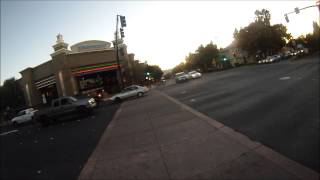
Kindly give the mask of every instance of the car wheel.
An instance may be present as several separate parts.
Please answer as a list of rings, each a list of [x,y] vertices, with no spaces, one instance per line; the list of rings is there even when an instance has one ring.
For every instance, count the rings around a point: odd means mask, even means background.
[[[120,103],[122,101],[121,98],[117,97],[116,99],[115,97],[115,102],[118,103]]]
[[[143,93],[141,92],[140,91],[137,95],[138,98],[143,96]]]
[[[15,127],[19,126],[18,125],[18,124],[15,120],[13,123],[14,128]]]
[[[81,106],[77,108],[77,112],[80,114],[86,114],[87,112],[87,108],[83,106]]]

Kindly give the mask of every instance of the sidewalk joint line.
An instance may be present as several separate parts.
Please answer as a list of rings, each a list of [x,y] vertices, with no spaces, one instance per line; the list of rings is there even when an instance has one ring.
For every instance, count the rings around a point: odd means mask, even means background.
[[[151,118],[149,112],[147,112],[147,117],[151,125],[152,131],[156,141],[158,147],[160,152],[161,158],[165,168],[166,172],[168,176],[169,180],[173,180],[172,179],[169,172],[168,167],[165,161],[163,154],[162,149],[158,140],[158,138],[155,131],[157,129],[155,129],[151,120]]]

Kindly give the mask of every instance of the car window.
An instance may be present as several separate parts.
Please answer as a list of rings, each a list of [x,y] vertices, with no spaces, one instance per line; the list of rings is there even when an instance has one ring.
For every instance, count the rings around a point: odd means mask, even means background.
[[[65,98],[61,100],[61,105],[65,105],[70,104],[69,99]]]
[[[26,114],[25,110],[21,111],[18,113],[18,116],[21,116]]]
[[[69,100],[74,102],[78,100],[74,97],[69,97]]]
[[[181,73],[176,73],[175,76],[181,76],[185,74],[184,72],[179,72]]]
[[[57,100],[55,101],[54,101],[53,105],[54,107],[58,107],[59,105],[59,101]]]

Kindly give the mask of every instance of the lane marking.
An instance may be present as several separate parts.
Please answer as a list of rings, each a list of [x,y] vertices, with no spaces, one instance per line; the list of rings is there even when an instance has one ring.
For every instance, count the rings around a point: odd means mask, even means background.
[[[191,99],[190,102],[195,102],[195,99]]]
[[[283,77],[279,78],[279,80],[289,80],[291,78],[288,76]]]
[[[14,130],[6,132],[0,134],[0,136],[6,135],[11,133],[18,132],[18,130]]]

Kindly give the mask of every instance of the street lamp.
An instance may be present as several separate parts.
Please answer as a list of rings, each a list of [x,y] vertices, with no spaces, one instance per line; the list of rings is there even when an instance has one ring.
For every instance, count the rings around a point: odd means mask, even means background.
[[[124,87],[122,86],[124,86],[122,74],[120,64],[119,55],[118,38],[118,29],[119,17],[120,19],[121,26],[120,31],[121,35],[121,39],[125,37],[124,36],[123,27],[126,27],[126,23],[125,16],[117,15],[116,18],[116,39],[115,43],[116,47],[116,55],[118,71],[120,78],[120,87],[121,91]]]

